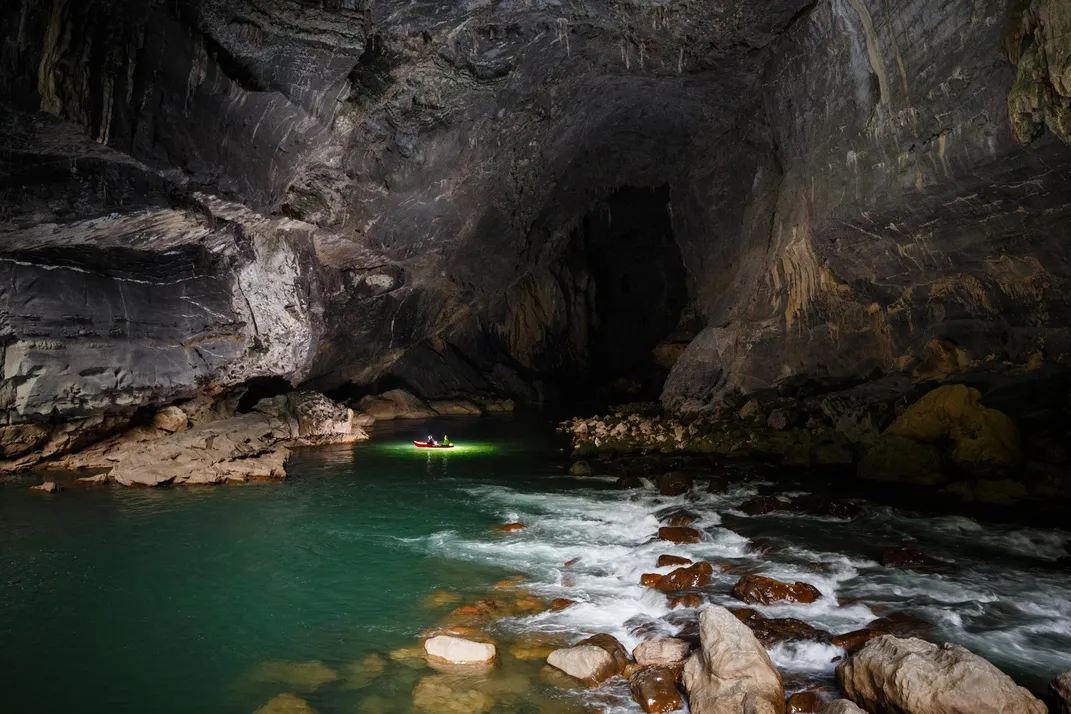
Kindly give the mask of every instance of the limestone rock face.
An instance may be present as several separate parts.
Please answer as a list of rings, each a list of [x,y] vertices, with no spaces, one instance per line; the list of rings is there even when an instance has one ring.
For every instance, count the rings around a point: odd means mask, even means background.
[[[153,418],[153,425],[157,428],[170,433],[178,432],[186,428],[188,424],[188,417],[185,411],[176,406],[169,406],[162,409],[155,414]]]
[[[686,661],[683,677],[691,711],[697,714],[785,714],[785,699],[780,675],[774,666],[765,649],[748,628],[725,608],[710,605],[700,615],[700,649]]]
[[[949,644],[937,645],[913,638],[901,639],[887,635],[872,640],[838,666],[836,672],[838,683],[849,698],[869,711],[886,711],[907,714],[1046,714],[1047,708],[1024,688],[1017,686],[1010,678],[984,659],[959,646]]]
[[[55,467],[76,469],[95,468],[108,469],[107,477],[125,486],[156,486],[172,484],[198,484],[285,478],[285,466],[291,447],[317,444],[346,443],[367,439],[367,434],[352,422],[352,411],[316,393],[298,392],[259,402],[254,411],[229,418],[206,422],[176,433],[169,433],[154,429],[133,430],[99,443],[83,451],[53,462]]]
[[[461,638],[444,635],[429,638],[424,644],[425,650],[429,658],[451,664],[489,664],[494,661],[496,654],[495,645],[489,643],[475,642]]]
[[[369,414],[377,420],[408,419],[421,419],[436,416],[436,412],[424,402],[417,397],[402,389],[394,389],[379,395],[370,395],[365,397],[358,403],[358,407],[364,412]]]

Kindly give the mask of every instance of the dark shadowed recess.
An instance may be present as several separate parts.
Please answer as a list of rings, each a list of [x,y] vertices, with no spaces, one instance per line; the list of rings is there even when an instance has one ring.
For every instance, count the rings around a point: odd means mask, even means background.
[[[580,259],[593,284],[592,318],[587,347],[587,368],[572,389],[562,391],[565,399],[600,402],[624,399],[657,399],[668,371],[654,360],[654,347],[674,331],[689,300],[680,251],[674,237],[669,210],[670,193],[668,187],[644,188],[625,186],[616,190],[584,216],[572,236],[569,252]]]

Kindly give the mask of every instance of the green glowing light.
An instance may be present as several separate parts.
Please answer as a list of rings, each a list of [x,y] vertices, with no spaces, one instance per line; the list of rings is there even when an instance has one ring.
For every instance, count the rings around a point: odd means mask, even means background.
[[[406,454],[423,457],[440,457],[482,455],[495,453],[499,450],[496,444],[485,442],[472,442],[454,443],[454,447],[449,449],[423,448],[416,447],[410,440],[409,442],[382,442],[374,444],[373,448],[381,452],[392,454]]]

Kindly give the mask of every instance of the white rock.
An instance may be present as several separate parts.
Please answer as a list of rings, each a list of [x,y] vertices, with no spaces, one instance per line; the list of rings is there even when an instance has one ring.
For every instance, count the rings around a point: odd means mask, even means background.
[[[782,714],[784,710],[784,693],[781,678],[764,648],[749,628],[723,607],[710,605],[700,615],[701,648],[686,660],[683,676],[692,714]]]
[[[687,642],[673,638],[663,638],[665,639],[649,640],[640,643],[633,651],[633,657],[637,664],[642,666],[657,665],[668,666],[684,661],[691,649]]]
[[[556,650],[548,655],[547,663],[576,679],[591,683],[600,683],[612,676],[617,671],[613,656],[603,648],[592,645],[582,645],[574,647],[564,648]]]
[[[61,490],[55,482],[51,481],[46,481],[41,484],[30,487],[30,490],[40,491],[49,493],[53,493]]]
[[[837,681],[848,697],[869,711],[894,711],[909,714],[1047,714],[1047,707],[988,661],[957,645],[947,644],[938,645],[915,638],[903,639],[887,635],[872,640],[836,668]]]
[[[439,661],[454,664],[483,664],[492,662],[496,655],[496,648],[494,644],[476,642],[452,636],[441,635],[428,639],[425,643],[424,648],[428,657]]]

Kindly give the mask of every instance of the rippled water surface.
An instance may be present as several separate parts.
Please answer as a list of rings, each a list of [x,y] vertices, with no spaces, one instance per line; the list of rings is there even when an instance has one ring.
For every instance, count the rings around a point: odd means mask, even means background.
[[[1071,665],[1071,577],[1050,565],[1066,552],[1067,532],[992,525],[961,517],[925,517],[866,503],[863,515],[850,523],[793,514],[743,518],[734,508],[769,485],[739,482],[727,494],[660,497],[655,490],[621,491],[607,478],[574,479],[561,472],[559,446],[545,426],[513,418],[387,424],[366,444],[299,451],[283,484],[153,490],[72,487],[54,496],[27,492],[27,479],[11,479],[0,486],[0,635],[5,707],[13,711],[252,712],[280,692],[295,692],[321,712],[409,712],[415,687],[428,705],[443,691],[458,693],[471,711],[568,712],[584,700],[622,711],[637,711],[620,683],[596,694],[561,691],[540,674],[541,661],[514,659],[509,644],[534,632],[574,640],[585,633],[611,632],[631,649],[638,630],[671,634],[696,611],[669,611],[663,594],[638,586],[661,553],[733,561],[742,570],[813,583],[825,596],[814,604],[758,608],[768,616],[793,616],[835,633],[856,629],[889,610],[908,611],[934,624],[934,638],[963,643],[1034,689]],[[504,651],[496,675],[461,679],[437,673],[405,655],[423,629],[440,623],[453,606],[494,595],[493,582],[516,573],[526,575],[525,590],[544,600],[565,596],[581,603],[562,612],[507,617],[489,626]],[[791,686],[829,682],[840,649],[813,644],[776,647],[772,654]],[[654,540],[658,511],[679,504],[701,515],[702,544],[677,546]],[[954,566],[931,574],[882,567],[873,559],[883,546],[913,543]],[[407,442],[431,429],[448,432],[463,447],[447,453],[416,452]],[[737,574],[718,574],[705,595],[726,605]],[[746,552],[747,543],[758,536],[773,540],[777,550],[762,556]],[[512,520],[529,525],[517,534],[499,534],[494,527]],[[444,590],[461,599],[431,607],[426,599]]]

